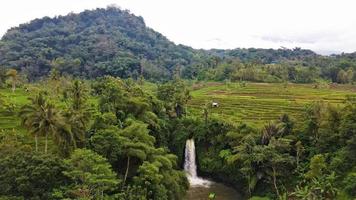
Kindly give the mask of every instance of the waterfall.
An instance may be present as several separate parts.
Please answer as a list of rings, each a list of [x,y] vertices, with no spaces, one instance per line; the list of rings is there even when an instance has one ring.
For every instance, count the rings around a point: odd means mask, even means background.
[[[185,156],[184,169],[187,174],[187,176],[191,186],[209,186],[209,185],[211,182],[207,180],[205,180],[197,176],[196,156],[195,146],[194,139],[188,139],[186,142],[185,152]]]
[[[193,139],[188,139],[186,142],[185,154],[185,158],[184,169],[188,175],[189,176],[192,178],[197,178],[197,170],[196,161],[195,148],[195,144]]]

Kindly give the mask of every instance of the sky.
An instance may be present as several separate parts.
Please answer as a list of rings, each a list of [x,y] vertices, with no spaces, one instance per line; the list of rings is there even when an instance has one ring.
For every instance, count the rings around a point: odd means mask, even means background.
[[[279,48],[283,47],[290,48],[299,47],[312,50],[321,54],[342,53],[356,52],[356,16],[355,12],[356,0],[1,0],[0,13],[0,37],[9,29],[36,18],[47,16],[52,17],[60,15],[65,15],[71,12],[77,13],[87,9],[93,9],[99,7],[104,8],[111,4],[129,10],[136,15],[142,16],[148,26],[161,33],[177,44],[182,44],[197,48],[209,49],[214,48],[226,49],[255,47],[256,48]]]

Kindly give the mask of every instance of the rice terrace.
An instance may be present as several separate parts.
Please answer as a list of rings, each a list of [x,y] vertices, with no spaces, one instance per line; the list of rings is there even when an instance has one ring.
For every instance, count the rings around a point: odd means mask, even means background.
[[[356,93],[356,86],[348,85],[326,84],[319,85],[315,84],[306,84],[262,83],[218,83],[211,82],[193,85],[192,90],[192,99],[189,104],[190,111],[197,114],[202,113],[202,106],[206,103],[213,101],[219,102],[219,107],[211,108],[211,113],[216,116],[232,122],[243,122],[258,126],[264,124],[269,121],[278,119],[283,114],[288,114],[293,117],[300,117],[304,112],[306,106],[316,101],[319,101],[332,104],[337,106],[344,103],[347,95],[351,95]]]

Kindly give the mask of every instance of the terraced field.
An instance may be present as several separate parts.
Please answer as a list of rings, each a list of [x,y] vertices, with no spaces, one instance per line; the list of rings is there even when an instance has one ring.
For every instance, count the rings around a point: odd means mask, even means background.
[[[12,93],[10,89],[0,89],[0,93],[3,97],[7,99],[7,102],[12,104],[14,110],[12,111],[5,108],[1,105],[0,106],[0,131],[12,129],[23,131],[23,129],[20,124],[20,120],[17,114],[20,107],[28,102],[27,98],[29,94],[24,91],[23,89],[19,89],[14,93]]]
[[[244,86],[234,83],[229,84],[217,83],[206,83],[192,86],[192,100],[190,101],[188,111],[195,114],[202,115],[202,108],[204,104],[213,101],[219,103],[219,107],[210,109],[210,114],[224,119],[233,123],[240,122],[244,122],[256,126],[260,126],[268,121],[277,119],[281,114],[286,113],[293,117],[301,116],[306,105],[316,101],[323,101],[338,105],[343,104],[346,95],[352,94],[356,94],[356,86],[346,85],[326,85],[317,87],[313,84],[277,84],[255,83],[248,83]]]

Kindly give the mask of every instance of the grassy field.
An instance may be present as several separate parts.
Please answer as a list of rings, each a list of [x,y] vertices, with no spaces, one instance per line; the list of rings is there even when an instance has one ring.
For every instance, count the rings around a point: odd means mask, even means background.
[[[244,86],[237,83],[231,83],[227,84],[219,83],[205,83],[192,85],[192,99],[189,104],[188,111],[195,114],[202,116],[202,108],[204,104],[213,101],[219,103],[219,107],[210,109],[211,114],[233,123],[242,122],[258,127],[271,120],[277,119],[281,114],[286,113],[293,117],[301,116],[306,105],[316,101],[323,101],[338,105],[343,104],[346,95],[352,94],[356,94],[356,86],[346,85],[326,85],[317,87],[313,84],[287,84],[248,83]]]

